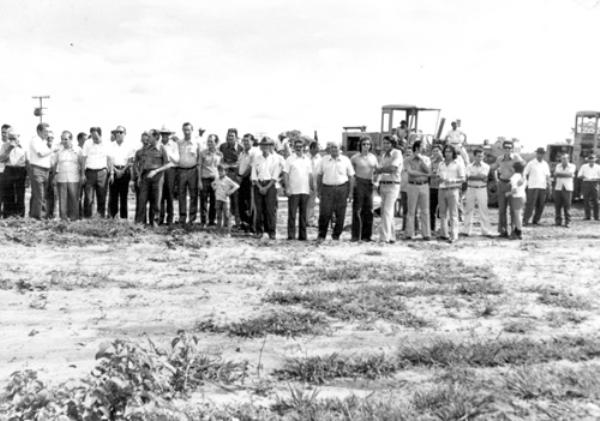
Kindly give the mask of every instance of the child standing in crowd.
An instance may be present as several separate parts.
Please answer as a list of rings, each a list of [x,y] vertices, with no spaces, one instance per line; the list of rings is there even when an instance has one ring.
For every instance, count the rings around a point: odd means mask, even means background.
[[[511,237],[513,238],[522,239],[522,222],[523,210],[526,194],[526,182],[523,176],[524,166],[522,162],[517,161],[513,165],[515,173],[511,176],[510,181],[511,191],[506,193],[506,197],[510,196],[511,218]]]
[[[239,189],[239,185],[228,177],[225,173],[224,166],[220,165],[217,166],[218,176],[212,183],[212,187],[215,192],[216,202],[217,230],[222,233],[226,233],[229,237],[231,231],[229,222],[230,202],[230,196]]]

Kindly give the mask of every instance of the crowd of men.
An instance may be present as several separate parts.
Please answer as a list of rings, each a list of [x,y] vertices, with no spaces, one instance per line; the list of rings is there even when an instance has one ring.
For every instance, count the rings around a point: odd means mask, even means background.
[[[261,237],[265,234],[275,240],[279,192],[283,191],[288,198],[287,239],[307,240],[307,226],[318,226],[318,240],[324,240],[330,227],[333,241],[341,237],[348,201],[352,202],[351,241],[374,241],[374,191],[381,197],[377,233],[379,241],[393,243],[398,237],[395,231],[395,216],[402,213],[404,239],[415,239],[419,231],[423,240],[432,240],[439,219],[439,238],[453,243],[462,235],[471,236],[476,209],[482,235],[493,236],[488,210],[488,180],[496,179],[499,210],[498,236],[508,238],[521,238],[523,225],[539,225],[548,194],[554,185],[555,224],[569,227],[571,220],[570,210],[575,177],[581,178],[586,219],[599,219],[598,199],[600,168],[592,154],[578,171],[564,153],[552,172],[544,157],[544,150],[539,148],[534,159],[527,163],[514,151],[512,141],[503,142],[504,153],[490,166],[484,160],[484,150],[478,149],[469,157],[464,148],[466,137],[454,123],[444,142],[428,145],[418,139],[409,139],[407,131],[400,127],[394,136],[384,136],[379,154],[374,154],[372,139],[365,135],[360,141],[360,151],[348,159],[336,142],[328,142],[325,150],[321,152],[318,142],[301,137],[287,139],[281,135],[277,142],[266,136],[259,141],[250,133],[239,138],[237,129],[229,129],[223,143],[216,134],[195,136],[192,123],[182,124],[182,137],[165,128],[141,133],[140,146],[132,149],[125,144],[126,128],[118,125],[112,132],[110,141],[105,141],[100,126],[78,134],[75,143],[72,132],[63,131],[57,143],[48,123],[40,123],[26,151],[21,145],[18,134],[8,125],[3,125],[0,149],[0,211],[3,217],[24,217],[26,178],[31,186],[29,217],[37,219],[58,217],[67,221],[94,216],[128,219],[128,197],[130,188],[136,193],[135,222],[149,225],[198,224],[202,227],[215,227],[227,235],[231,232],[230,216],[235,230]],[[318,221],[314,218],[318,201]]]

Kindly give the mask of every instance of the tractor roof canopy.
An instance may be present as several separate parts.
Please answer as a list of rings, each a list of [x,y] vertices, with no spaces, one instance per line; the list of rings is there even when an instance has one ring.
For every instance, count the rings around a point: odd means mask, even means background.
[[[382,107],[382,111],[441,111],[440,109],[434,108],[427,108],[419,107],[415,105],[399,104],[390,104],[388,105],[383,105]]]
[[[576,114],[577,117],[600,117],[600,111],[578,111]]]

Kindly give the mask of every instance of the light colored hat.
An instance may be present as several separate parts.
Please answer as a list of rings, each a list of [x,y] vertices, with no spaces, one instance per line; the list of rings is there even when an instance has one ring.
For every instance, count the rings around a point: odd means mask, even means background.
[[[173,134],[174,132],[168,129],[167,129],[165,125],[163,125],[159,131],[160,134]]]

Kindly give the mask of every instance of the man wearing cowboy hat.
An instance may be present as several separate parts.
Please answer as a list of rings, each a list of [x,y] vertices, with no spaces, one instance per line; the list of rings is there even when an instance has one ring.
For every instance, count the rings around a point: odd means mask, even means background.
[[[26,159],[25,152],[19,142],[19,136],[9,127],[3,135],[6,133],[6,146],[0,154],[0,164],[5,166],[2,176],[2,191],[0,191],[3,206],[2,213],[3,217],[15,216],[24,217],[25,213],[25,203],[24,205],[26,170]]]
[[[256,212],[256,225],[255,230],[257,238],[261,238],[265,230],[273,241],[276,237],[276,230],[277,196],[276,183],[280,176],[281,167],[279,161],[276,156],[269,151],[274,144],[273,140],[264,136],[259,144],[261,151],[261,155],[257,156],[253,164],[251,178],[254,188],[254,196]]]
[[[599,213],[599,206],[598,202],[599,198],[600,172],[600,165],[596,163],[596,156],[592,153],[586,157],[587,163],[581,166],[578,172],[578,176],[582,181],[582,189],[584,205],[585,220],[590,220],[592,212],[595,220],[598,221],[600,216]]]
[[[173,202],[175,197],[176,167],[179,163],[179,151],[177,143],[171,139],[171,138],[174,133],[163,125],[159,131],[161,138],[161,146],[166,152],[170,162],[173,166],[165,170],[164,175],[164,179],[161,192],[159,224],[160,225],[166,222],[170,226],[173,222],[174,215]]]
[[[127,211],[128,205],[127,200],[131,176],[134,153],[132,149],[125,145],[124,138],[126,134],[126,129],[122,126],[117,126],[112,132],[114,135],[114,140],[109,147],[109,154],[112,160],[113,166],[113,173],[111,174],[112,182],[109,186],[109,216],[113,218],[119,213],[121,219],[127,219]]]

